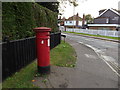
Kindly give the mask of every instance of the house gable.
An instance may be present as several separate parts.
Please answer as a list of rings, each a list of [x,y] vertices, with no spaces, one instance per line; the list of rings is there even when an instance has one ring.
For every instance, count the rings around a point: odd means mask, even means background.
[[[111,24],[120,24],[120,19],[119,21],[120,17],[120,13],[119,13],[116,11],[112,9],[108,9],[106,10],[99,15],[95,20],[94,18],[94,23],[97,24],[106,24],[104,23],[108,24],[106,23]]]
[[[95,29],[100,30],[98,29],[105,30],[119,30],[120,24],[120,11],[119,11],[115,9],[105,9],[107,10],[104,9],[102,10],[100,10],[99,13],[100,15],[96,18],[94,20],[94,24],[88,24],[88,28],[91,29]]]
[[[120,12],[113,9],[105,9],[107,10],[103,10],[103,12],[97,17],[101,17],[103,15],[107,12],[107,14],[109,10],[110,11],[115,14],[119,16],[120,16]]]

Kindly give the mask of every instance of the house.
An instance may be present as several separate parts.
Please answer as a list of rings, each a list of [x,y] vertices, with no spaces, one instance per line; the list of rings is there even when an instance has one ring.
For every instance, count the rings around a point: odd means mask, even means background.
[[[79,18],[78,12],[77,14],[72,16],[67,19],[65,19],[64,24],[65,27],[72,28],[82,28],[82,26],[86,23],[85,20],[83,20],[80,16]],[[85,19],[85,18],[84,17],[84,19]]]
[[[120,26],[120,11],[119,11],[115,9],[111,9],[113,8],[109,9],[104,9],[99,11],[99,16],[98,17],[94,19],[94,23],[92,24],[88,24],[88,28],[90,29],[103,30],[118,30],[118,29]]]
[[[58,20],[58,26],[64,26],[64,21],[66,20],[64,16],[61,20],[61,16]]]

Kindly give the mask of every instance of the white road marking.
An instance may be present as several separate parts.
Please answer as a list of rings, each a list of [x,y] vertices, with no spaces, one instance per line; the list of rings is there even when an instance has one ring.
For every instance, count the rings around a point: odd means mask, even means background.
[[[98,56],[100,58],[110,67],[113,72],[115,72],[120,78],[120,74],[106,61],[110,61],[111,63],[111,60],[113,64],[113,61],[116,67],[116,64],[118,68],[118,63],[115,63],[115,59],[109,56],[106,56],[102,54],[104,53],[100,50],[90,45],[86,44],[83,43],[83,42],[79,42],[77,43],[83,44],[92,49],[93,49]]]
[[[82,42],[77,42],[83,44],[85,43]]]
[[[93,55],[87,54],[83,54],[88,58],[96,59],[97,58]]]

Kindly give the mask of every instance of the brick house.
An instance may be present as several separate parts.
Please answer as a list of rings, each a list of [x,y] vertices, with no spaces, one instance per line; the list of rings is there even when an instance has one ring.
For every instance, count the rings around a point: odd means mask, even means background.
[[[74,28],[82,28],[83,25],[86,23],[85,20],[83,20],[83,18],[79,17],[78,13],[76,15],[72,16],[67,19],[65,19],[64,24],[64,26],[69,28],[73,28],[74,27]],[[85,18],[84,19],[85,19]]]
[[[120,11],[119,11],[115,9],[104,9],[99,11],[99,16],[98,17],[94,19],[94,23],[92,24],[88,24],[88,28],[90,29],[105,30],[118,30],[118,29],[120,26]]]

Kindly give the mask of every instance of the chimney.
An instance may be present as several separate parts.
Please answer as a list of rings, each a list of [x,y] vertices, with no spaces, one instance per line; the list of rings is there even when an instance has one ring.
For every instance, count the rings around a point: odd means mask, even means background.
[[[85,15],[83,13],[82,25],[83,27],[85,23]]]
[[[61,16],[60,15],[59,20],[61,20]]]
[[[62,20],[65,21],[65,17],[63,17]]]
[[[104,9],[99,11],[99,15],[105,11],[107,9]]]
[[[60,25],[63,26],[64,26],[65,17],[64,16],[61,20],[61,21]]]
[[[76,26],[80,25],[79,24],[79,16],[77,12],[76,19]]]

